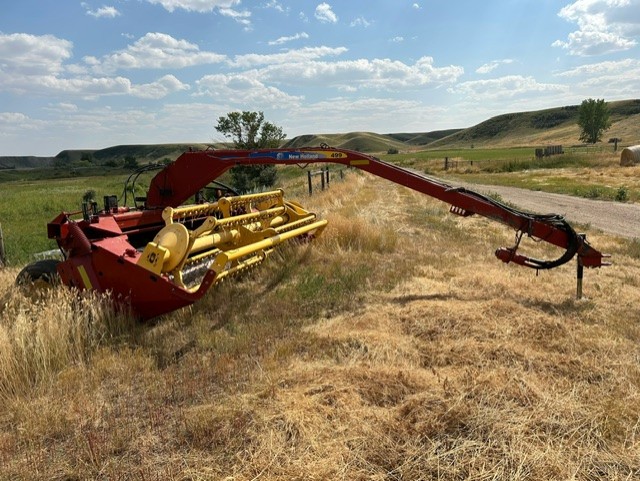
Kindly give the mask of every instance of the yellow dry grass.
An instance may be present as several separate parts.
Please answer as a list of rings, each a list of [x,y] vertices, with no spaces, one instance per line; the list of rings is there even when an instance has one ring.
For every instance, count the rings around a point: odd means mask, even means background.
[[[371,480],[461,479],[557,480],[636,479],[640,478],[640,256],[634,243],[589,231],[590,242],[615,256],[615,266],[585,273],[586,300],[575,301],[574,265],[539,274],[496,261],[492,249],[513,239],[511,231],[482,219],[449,216],[446,205],[365,175],[349,174],[346,181],[304,202],[330,220],[330,226],[315,244],[284,249],[247,277],[224,284],[193,307],[166,316],[153,325],[138,326],[106,309],[98,298],[79,298],[62,289],[30,300],[12,287],[13,270],[0,271],[0,479],[265,480],[318,479]]]

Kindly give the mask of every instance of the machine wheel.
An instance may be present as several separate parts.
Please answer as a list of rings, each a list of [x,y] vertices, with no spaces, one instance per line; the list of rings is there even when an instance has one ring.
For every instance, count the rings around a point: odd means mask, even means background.
[[[55,259],[46,259],[33,262],[22,269],[16,278],[16,285],[24,287],[29,287],[44,288],[52,286],[60,282],[59,275],[57,271],[57,266],[60,261]]]

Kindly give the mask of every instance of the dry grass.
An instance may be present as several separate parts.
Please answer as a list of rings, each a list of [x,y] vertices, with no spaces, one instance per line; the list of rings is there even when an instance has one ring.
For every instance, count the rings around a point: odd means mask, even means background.
[[[62,289],[31,300],[11,287],[13,271],[0,271],[0,479],[264,480],[321,479],[565,480],[634,479],[640,478],[640,291],[640,260],[635,243],[589,232],[591,243],[615,254],[615,267],[586,273],[585,288],[590,300],[574,301],[574,265],[540,275],[495,261],[491,251],[513,235],[483,219],[462,219],[446,214],[446,206],[368,176],[350,174],[344,184],[332,184],[331,190],[306,201],[332,222],[317,243],[283,250],[246,278],[222,285],[195,306],[161,318],[155,325],[138,326],[106,309],[97,299],[79,299]]]

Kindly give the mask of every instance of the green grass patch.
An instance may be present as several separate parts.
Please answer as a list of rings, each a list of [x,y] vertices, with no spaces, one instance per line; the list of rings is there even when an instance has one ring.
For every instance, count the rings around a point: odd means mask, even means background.
[[[508,186],[538,191],[562,194],[593,199],[621,202],[640,202],[640,195],[639,189],[632,189],[624,186],[620,187],[601,184],[578,177],[569,177],[549,174],[541,175],[535,172],[523,173],[519,175],[511,175],[503,172],[494,174],[480,173],[463,174],[455,173],[451,176],[462,181],[479,184]]]
[[[12,265],[20,265],[29,261],[35,253],[57,248],[55,242],[47,238],[47,223],[63,211],[72,212],[81,210],[83,195],[90,190],[95,191],[97,202],[101,204],[103,196],[113,194],[122,197],[125,175],[101,176],[8,182],[2,183],[2,194],[0,198],[0,223],[2,227],[5,247],[8,263]]]
[[[514,147],[516,148],[476,149],[458,149],[428,150],[417,152],[393,154],[392,156],[383,155],[382,158],[388,161],[400,163],[409,159],[414,158],[418,160],[444,160],[445,157],[452,159],[458,158],[472,161],[505,160],[523,160],[535,157],[535,149],[531,147]]]

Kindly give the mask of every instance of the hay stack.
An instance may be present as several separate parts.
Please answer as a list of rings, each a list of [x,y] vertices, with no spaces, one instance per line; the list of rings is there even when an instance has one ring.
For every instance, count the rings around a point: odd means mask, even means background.
[[[631,166],[640,164],[640,144],[635,146],[631,146],[622,150],[621,155],[620,166]]]

